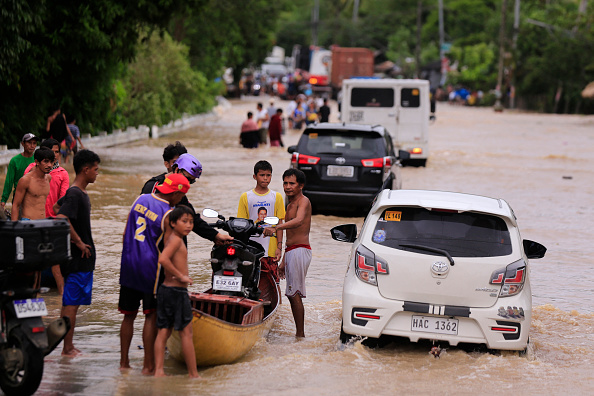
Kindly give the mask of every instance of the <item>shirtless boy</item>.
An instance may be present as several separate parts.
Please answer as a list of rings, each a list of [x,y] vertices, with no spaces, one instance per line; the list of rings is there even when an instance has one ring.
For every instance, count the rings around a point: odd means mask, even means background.
[[[164,249],[159,258],[159,264],[163,266],[165,274],[165,280],[158,289],[157,298],[157,325],[158,331],[155,343],[155,377],[165,377],[164,366],[164,355],[167,341],[171,334],[173,329],[179,331],[184,356],[190,379],[199,377],[196,366],[196,361],[193,343],[193,335],[191,323],[193,318],[190,301],[187,290],[187,286],[192,284],[192,280],[188,275],[187,250],[182,238],[188,235],[193,230],[194,213],[188,206],[179,205],[169,215],[171,230],[166,240]]]
[[[302,298],[306,298],[305,279],[312,256],[311,248],[309,244],[309,238],[312,210],[310,200],[303,195],[302,191],[305,184],[305,175],[302,171],[295,169],[287,169],[283,175],[283,187],[289,203],[286,212],[285,222],[275,227],[265,228],[264,233],[267,237],[280,230],[286,230],[286,246],[285,254],[279,268],[279,274],[282,279],[286,278],[286,295],[289,299],[296,327],[296,337],[305,337],[304,330],[304,309]]]
[[[34,152],[35,165],[34,169],[22,177],[19,181],[16,188],[11,217],[11,221],[26,220],[36,220],[46,218],[45,211],[45,206],[47,197],[50,191],[50,185],[51,177],[49,174],[52,169],[55,159],[55,153],[50,149],[43,147]]]

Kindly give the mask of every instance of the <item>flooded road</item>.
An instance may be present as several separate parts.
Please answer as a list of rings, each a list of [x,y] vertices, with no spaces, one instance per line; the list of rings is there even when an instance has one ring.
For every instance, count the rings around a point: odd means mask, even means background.
[[[238,142],[239,127],[247,111],[255,109],[256,97],[237,102],[218,119],[207,120],[201,128],[160,139],[97,151],[102,159],[100,177],[89,189],[92,205],[92,227],[98,254],[92,306],[80,308],[74,342],[84,355],[73,359],[62,358],[57,350],[48,357],[38,395],[86,394],[93,395],[131,395],[202,394],[233,395],[262,394],[312,395],[355,394],[473,394],[511,391],[522,394],[593,394],[594,383],[594,221],[594,117],[525,114],[438,105],[437,122],[430,127],[430,157],[427,168],[402,168],[403,188],[448,190],[503,198],[514,208],[523,238],[539,241],[549,249],[544,259],[530,262],[534,309],[528,358],[522,358],[512,354],[494,355],[450,349],[434,360],[425,344],[391,345],[376,351],[357,343],[344,347],[339,342],[342,284],[351,245],[331,240],[328,229],[342,223],[362,223],[364,219],[317,215],[312,219],[313,260],[308,274],[307,285],[305,340],[296,341],[290,308],[286,298],[268,338],[260,340],[251,352],[235,364],[198,370],[203,380],[188,380],[184,366],[168,358],[165,369],[172,376],[162,379],[142,376],[141,320],[137,320],[131,355],[132,371],[119,372],[119,327],[122,317],[117,311],[119,267],[123,229],[130,206],[147,179],[164,171],[161,154],[165,144],[179,140],[204,164],[204,174],[187,195],[197,210],[210,207],[227,216],[235,215],[240,194],[254,187],[252,172],[254,162],[265,158],[274,165],[272,189],[282,191],[281,172],[288,167],[290,155],[281,148],[240,149]],[[209,242],[192,234],[189,239],[190,274],[194,281],[191,291],[207,290],[210,281]],[[44,295],[52,317],[59,316],[60,300],[54,291]],[[289,131],[284,140],[286,145],[295,144],[300,134]],[[335,106],[330,120],[337,118]]]

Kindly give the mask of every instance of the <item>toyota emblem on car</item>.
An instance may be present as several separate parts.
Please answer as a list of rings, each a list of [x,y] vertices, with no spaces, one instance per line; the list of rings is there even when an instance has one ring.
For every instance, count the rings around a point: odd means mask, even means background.
[[[438,261],[432,264],[431,268],[432,272],[436,274],[437,275],[443,275],[449,271],[449,266],[446,262]]]
[[[343,157],[337,157],[335,161],[336,161],[337,164],[341,165],[345,163],[346,161],[347,160]]]

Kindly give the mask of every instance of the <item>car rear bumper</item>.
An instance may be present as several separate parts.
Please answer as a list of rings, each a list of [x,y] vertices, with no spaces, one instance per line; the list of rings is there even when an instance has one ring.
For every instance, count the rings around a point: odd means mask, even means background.
[[[303,193],[309,198],[312,203],[320,205],[327,205],[345,207],[367,206],[371,204],[373,200],[379,191],[371,193],[340,192],[332,192],[318,191],[304,190]]]
[[[527,347],[528,337],[531,321],[531,306],[530,289],[526,288],[518,296],[499,298],[498,303],[491,307],[481,308],[450,307],[450,311],[459,308],[461,316],[451,315],[438,315],[426,312],[415,312],[415,304],[399,300],[389,300],[381,296],[377,287],[365,283],[353,276],[346,276],[343,293],[343,331],[348,334],[377,338],[384,334],[409,338],[413,343],[423,339],[441,341],[445,341],[454,346],[460,343],[485,344],[489,349],[510,350],[523,350]],[[412,330],[413,316],[457,320],[457,335]],[[508,307],[522,308],[523,315],[513,315],[513,309],[506,311]],[[442,306],[432,305],[430,312],[445,312]]]

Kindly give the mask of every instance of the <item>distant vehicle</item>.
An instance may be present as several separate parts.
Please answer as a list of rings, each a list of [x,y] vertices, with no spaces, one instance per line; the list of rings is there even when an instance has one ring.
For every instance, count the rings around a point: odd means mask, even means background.
[[[282,77],[288,74],[288,70],[286,66],[282,64],[262,64],[261,67],[262,74],[264,74],[273,77]]]
[[[425,80],[407,79],[362,79],[356,78],[343,81],[341,112],[341,120],[348,123],[367,124],[379,124],[385,127],[393,138],[396,148],[410,152],[410,160],[404,161],[403,165],[412,165],[425,166],[429,153],[429,127],[431,103],[429,82]]]
[[[309,71],[310,75],[309,82],[312,86],[313,92],[325,92],[334,97],[342,87],[343,80],[354,77],[368,77],[373,76],[374,70],[374,56],[371,50],[364,48],[351,48],[334,46],[331,50],[321,49],[316,49],[312,51]]]
[[[399,189],[401,186],[399,156],[408,156],[406,152],[396,153],[390,136],[383,127],[378,126],[332,123],[321,123],[307,127],[296,146],[290,146],[287,152],[292,153],[291,167],[304,171],[307,180],[303,192],[310,200],[314,208],[335,208],[367,210],[378,193],[384,189]]]
[[[514,213],[505,200],[459,193],[417,190],[385,190],[379,196],[366,218],[359,236],[355,224],[337,226],[331,230],[332,237],[339,241],[354,242],[348,264],[343,288],[341,341],[345,342],[353,336],[365,336],[374,340],[383,335],[404,337],[411,341],[430,340],[446,342],[453,346],[463,343],[484,344],[488,349],[524,351],[528,344],[532,309],[529,259],[543,258],[546,248],[538,243],[521,238]]]

